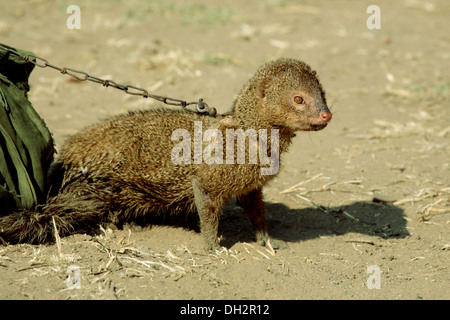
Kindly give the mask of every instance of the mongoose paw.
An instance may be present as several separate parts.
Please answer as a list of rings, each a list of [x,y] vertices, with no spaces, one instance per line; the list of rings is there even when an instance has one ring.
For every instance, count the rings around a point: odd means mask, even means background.
[[[213,252],[213,254],[216,250],[220,250],[222,249],[222,245],[221,247],[218,242],[213,242],[215,243],[207,243],[204,247],[205,251],[208,252]]]

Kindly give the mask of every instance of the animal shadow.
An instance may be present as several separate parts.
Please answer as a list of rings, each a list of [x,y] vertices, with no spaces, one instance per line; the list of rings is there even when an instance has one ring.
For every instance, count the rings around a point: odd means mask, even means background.
[[[315,238],[325,235],[340,235],[348,233],[359,233],[367,235],[376,236],[386,239],[391,238],[403,238],[409,236],[406,226],[406,221],[403,210],[395,205],[361,201],[346,205],[334,207],[311,207],[299,209],[292,209],[281,203],[266,203],[266,217],[269,234],[274,238],[289,242],[297,242]],[[244,213],[235,209],[227,209],[219,228],[219,233],[224,237],[220,244],[226,247],[230,247],[237,242],[254,242],[254,235],[249,221]]]

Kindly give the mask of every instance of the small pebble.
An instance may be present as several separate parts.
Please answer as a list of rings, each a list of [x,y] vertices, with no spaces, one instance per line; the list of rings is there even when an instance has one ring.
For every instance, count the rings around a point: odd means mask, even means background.
[[[373,202],[382,203],[393,203],[397,200],[392,197],[388,195],[383,195],[376,193],[374,193],[373,196]]]

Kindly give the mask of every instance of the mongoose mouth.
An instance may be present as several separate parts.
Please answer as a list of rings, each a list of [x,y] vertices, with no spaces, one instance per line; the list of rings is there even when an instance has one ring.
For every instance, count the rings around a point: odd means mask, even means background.
[[[322,123],[324,124],[319,124],[311,125],[311,130],[314,131],[318,131],[324,129],[327,125],[327,123]]]

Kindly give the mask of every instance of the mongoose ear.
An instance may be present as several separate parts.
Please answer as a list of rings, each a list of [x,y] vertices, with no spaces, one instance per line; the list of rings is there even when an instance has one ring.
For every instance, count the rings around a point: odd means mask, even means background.
[[[274,76],[267,76],[260,82],[258,88],[257,87],[257,92],[258,98],[262,98],[261,99],[265,97],[268,90],[269,89],[278,83],[280,80],[278,77]]]

